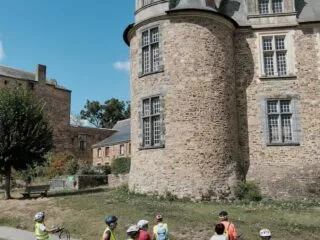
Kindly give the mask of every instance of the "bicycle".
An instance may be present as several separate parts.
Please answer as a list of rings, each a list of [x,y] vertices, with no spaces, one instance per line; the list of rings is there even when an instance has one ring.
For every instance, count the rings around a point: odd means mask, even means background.
[[[59,233],[59,240],[70,240],[70,234],[68,230],[67,230],[63,227],[59,227],[53,232],[55,233]]]

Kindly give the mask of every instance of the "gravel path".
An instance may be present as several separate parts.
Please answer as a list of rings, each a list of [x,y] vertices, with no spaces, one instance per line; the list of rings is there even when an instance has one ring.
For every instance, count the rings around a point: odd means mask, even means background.
[[[35,234],[32,232],[27,231],[13,228],[8,227],[4,227],[0,226],[0,238],[6,239],[9,240],[35,240]],[[59,240],[59,238],[55,235],[50,235],[50,240]],[[74,238],[73,240],[75,240]]]

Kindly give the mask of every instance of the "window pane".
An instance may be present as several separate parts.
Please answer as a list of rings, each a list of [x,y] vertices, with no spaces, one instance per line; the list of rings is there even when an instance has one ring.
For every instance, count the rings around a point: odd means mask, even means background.
[[[143,0],[143,6],[151,3],[151,0]]]
[[[273,57],[273,53],[264,53],[264,68],[266,76],[273,76],[274,74],[274,66]]]
[[[159,45],[157,44],[153,44],[151,47],[152,69],[152,71],[157,71],[159,66]]]
[[[274,101],[268,101],[267,104],[268,109],[268,113],[278,113],[278,106],[277,108],[278,104],[278,101],[276,100]]]
[[[148,47],[144,47],[142,50],[142,59],[143,57],[142,61],[143,67],[142,65],[143,73],[149,73],[150,71],[150,61],[149,56],[150,50],[149,52],[149,47],[147,46]]]
[[[283,142],[285,142],[292,141],[292,137],[291,120],[292,116],[291,114],[289,115],[283,115],[281,116],[282,120],[281,118],[282,126]]]
[[[150,32],[151,38],[151,43],[154,43],[159,42],[159,32],[158,28],[153,28],[153,30],[152,28]]]
[[[149,44],[149,32],[148,31],[144,31],[142,34],[142,46],[150,45]]]
[[[160,144],[160,116],[157,116],[152,118],[153,124],[153,141],[154,145],[156,145]]]
[[[281,113],[291,113],[290,106],[290,100],[281,100],[280,103]]]
[[[269,0],[259,0],[259,10],[260,14],[268,14],[269,12]]]
[[[287,75],[286,57],[286,53],[282,52],[277,52],[277,65],[278,75],[281,76]]]
[[[155,97],[157,98],[152,98],[152,114],[159,114],[160,112],[160,101],[159,97]]]
[[[269,135],[270,142],[279,142],[279,130],[278,121],[279,115],[269,115],[268,118]]]
[[[145,99],[144,101],[143,99],[143,116],[149,116],[150,114],[150,101],[149,99]]]
[[[272,0],[272,3],[273,13],[282,13],[283,11],[283,0]]]
[[[268,51],[273,50],[272,43],[272,39],[274,38],[270,37],[263,37],[263,49],[264,51]]]
[[[143,118],[143,137],[144,145],[150,145],[150,120],[149,118],[145,118],[144,120]]]
[[[276,36],[275,39],[276,50],[283,50],[287,49],[285,47],[285,36]]]

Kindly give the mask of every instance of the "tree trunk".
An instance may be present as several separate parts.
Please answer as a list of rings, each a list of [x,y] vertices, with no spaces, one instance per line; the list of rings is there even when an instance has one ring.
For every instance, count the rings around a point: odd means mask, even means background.
[[[10,191],[11,179],[11,166],[5,166],[5,176],[4,193],[4,199],[6,200],[11,199]]]

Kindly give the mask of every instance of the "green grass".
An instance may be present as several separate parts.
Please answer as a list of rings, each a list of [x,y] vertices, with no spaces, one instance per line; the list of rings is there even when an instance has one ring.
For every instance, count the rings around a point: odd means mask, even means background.
[[[125,232],[129,225],[135,223],[140,219],[150,220],[149,231],[154,223],[154,216],[159,213],[163,214],[164,220],[168,223],[171,240],[180,239],[208,239],[213,233],[214,226],[217,222],[217,215],[220,210],[228,210],[232,222],[236,224],[237,232],[243,234],[243,240],[259,240],[258,233],[261,228],[268,228],[272,231],[274,238],[278,240],[299,239],[307,239],[320,240],[320,202],[277,201],[265,200],[259,203],[246,203],[242,202],[230,203],[197,203],[186,201],[171,201],[150,196],[131,194],[124,188],[120,189],[108,190],[100,192],[51,198],[47,201],[28,201],[29,211],[33,205],[35,211],[42,209],[48,212],[48,227],[52,224],[65,226],[70,232],[72,237],[89,240],[100,239],[105,225],[103,220],[106,215],[116,215],[119,219],[116,235],[118,239],[126,239]],[[19,224],[31,230],[33,226],[30,220],[33,213],[26,213],[25,217],[11,221],[5,220],[6,225],[15,225]],[[0,217],[0,226],[2,222]]]

